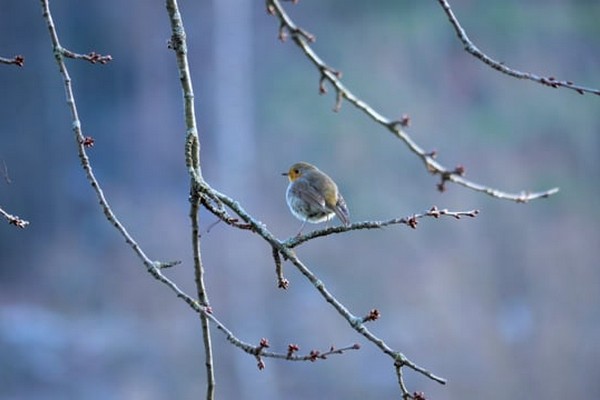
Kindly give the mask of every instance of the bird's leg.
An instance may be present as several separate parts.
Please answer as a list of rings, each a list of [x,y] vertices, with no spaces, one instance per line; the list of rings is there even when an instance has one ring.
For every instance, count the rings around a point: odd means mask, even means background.
[[[300,228],[300,229],[296,235],[296,237],[299,237],[301,235],[302,231],[304,228],[307,222],[307,219],[304,219],[304,220]]]

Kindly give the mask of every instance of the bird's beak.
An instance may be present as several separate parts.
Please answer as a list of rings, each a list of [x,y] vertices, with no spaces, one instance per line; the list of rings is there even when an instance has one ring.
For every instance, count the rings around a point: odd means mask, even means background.
[[[288,172],[283,172],[285,173],[281,173],[282,176],[288,176]]]

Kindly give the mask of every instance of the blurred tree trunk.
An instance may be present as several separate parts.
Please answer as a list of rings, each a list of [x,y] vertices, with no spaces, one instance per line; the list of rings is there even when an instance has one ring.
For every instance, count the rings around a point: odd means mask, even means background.
[[[257,160],[254,116],[253,67],[252,41],[253,35],[252,12],[255,7],[254,2],[234,0],[219,0],[214,3],[214,18],[215,28],[214,41],[215,77],[215,111],[216,177],[217,187],[227,193],[244,198],[245,207],[256,210],[256,203],[261,200],[257,194]],[[251,246],[248,241],[242,241],[235,250],[221,253],[222,268],[226,269],[227,281],[225,286],[221,288],[231,299],[227,303],[230,307],[226,311],[243,333],[243,340],[256,341],[266,334],[267,325],[264,313],[251,311],[264,310],[266,301],[258,281],[260,275],[247,266],[248,260],[260,259],[256,246]],[[235,355],[226,363],[234,368],[229,373],[235,376],[236,388],[228,387],[222,390],[233,391],[233,398],[247,398],[249,393],[261,393],[261,398],[268,399],[277,398],[275,383],[265,385],[248,372],[248,359]],[[240,290],[246,290],[244,304],[239,304]],[[217,393],[221,392],[217,382]]]

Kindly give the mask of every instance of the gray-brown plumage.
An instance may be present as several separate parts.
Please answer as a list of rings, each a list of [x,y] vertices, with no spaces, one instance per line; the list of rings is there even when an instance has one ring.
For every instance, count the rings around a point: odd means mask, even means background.
[[[306,222],[318,223],[330,220],[335,214],[345,226],[350,225],[349,212],[345,201],[334,181],[326,174],[313,165],[305,162],[300,162],[291,166],[288,172],[283,174],[288,176],[290,182],[286,192],[286,199],[289,207],[293,215],[303,221],[302,228]]]

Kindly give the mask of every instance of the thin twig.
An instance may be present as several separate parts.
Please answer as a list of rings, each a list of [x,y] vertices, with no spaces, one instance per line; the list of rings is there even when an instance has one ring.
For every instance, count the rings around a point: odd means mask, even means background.
[[[395,368],[397,376],[398,384],[401,391],[402,397],[404,400],[408,400],[411,397],[409,392],[406,386],[404,381],[403,374],[402,364],[396,362],[395,367]]]
[[[484,193],[493,197],[522,203],[541,198],[545,198],[558,192],[559,188],[553,188],[545,191],[537,192],[524,191],[520,193],[508,193],[470,181],[464,178],[464,168],[447,168],[435,160],[436,152],[428,152],[421,148],[408,134],[405,129],[410,119],[406,116],[399,120],[391,120],[385,117],[351,92],[341,81],[341,74],[323,61],[312,48],[309,43],[314,40],[313,36],[308,34],[293,22],[278,0],[266,0],[267,10],[280,20],[280,30],[285,29],[289,32],[294,42],[319,71],[320,75],[320,93],[327,92],[323,82],[328,81],[334,88],[336,92],[336,104],[334,109],[338,110],[343,98],[355,107],[363,112],[374,121],[385,128],[404,143],[424,164],[428,172],[441,177],[441,181],[438,185],[439,189],[443,191],[445,182],[449,181],[478,192]]]
[[[280,254],[277,248],[273,246],[272,251],[272,255],[274,259],[275,266],[278,285],[278,288],[285,289],[289,288],[289,281],[284,277],[283,270],[283,265]]]
[[[77,145],[78,152],[81,164],[102,208],[103,212],[108,220],[120,233],[142,261],[149,271],[155,270],[154,261],[150,260],[128,232],[113,212],[93,171],[86,149],[86,141],[82,132],[82,128],[78,113],[77,107],[73,92],[72,83],[68,70],[64,61],[64,50],[60,43],[49,5],[49,0],[41,0],[43,12],[43,16],[46,21],[52,43],[54,55],[61,75],[63,79],[66,95],[67,104],[71,113],[72,125]]]
[[[479,214],[479,210],[461,211],[450,211],[446,209],[439,209],[434,206],[428,211],[401,218],[395,218],[384,221],[368,221],[353,223],[348,226],[335,226],[317,230],[308,233],[300,236],[294,236],[283,243],[288,247],[293,248],[305,242],[316,238],[325,236],[336,233],[341,233],[356,230],[373,229],[377,229],[392,225],[404,224],[414,229],[417,228],[418,220],[427,217],[438,218],[442,216],[458,219],[462,217],[475,217]]]
[[[194,263],[195,280],[199,302],[204,306],[210,308],[208,296],[204,280],[204,269],[201,254],[199,219],[199,207],[200,203],[196,195],[192,195],[190,201],[190,217],[192,224],[191,234]],[[209,321],[206,315],[200,314],[205,354],[205,364],[207,383],[207,399],[214,399],[215,387],[216,384],[214,374],[214,362]]]
[[[9,64],[16,65],[23,68],[25,59],[22,55],[17,55],[12,58],[8,58],[0,57],[0,64]]]
[[[62,52],[63,56],[68,58],[87,61],[93,64],[99,63],[102,64],[106,64],[112,60],[112,55],[102,55],[95,52],[91,52],[87,54],[81,54],[73,52],[67,49],[63,49]]]
[[[5,210],[0,207],[0,215],[1,215],[7,220],[9,224],[20,228],[25,228],[28,224],[29,226],[29,221],[24,220],[19,217],[6,212]]]
[[[588,93],[600,95],[600,90],[575,84],[571,81],[559,80],[554,77],[544,77],[531,73],[519,71],[511,68],[502,63],[495,60],[488,56],[483,52],[470,40],[465,31],[454,14],[449,3],[445,0],[437,0],[446,14],[464,48],[467,52],[497,71],[516,78],[530,80],[552,88],[565,88],[575,91],[580,94]]]
[[[289,260],[313,285],[320,293],[324,299],[334,307],[339,314],[343,316],[353,329],[379,348],[383,352],[392,358],[395,362],[399,362],[403,365],[441,384],[445,384],[446,380],[434,374],[430,371],[418,365],[407,358],[400,352],[394,350],[387,345],[384,340],[372,333],[365,325],[362,318],[358,317],[353,314],[329,292],[322,281],[302,262],[297,258],[294,252],[288,249],[283,249],[282,252]]]
[[[318,360],[325,360],[332,355],[340,355],[347,351],[360,349],[360,344],[355,344],[339,348],[332,346],[326,351],[312,350],[306,355],[298,355],[296,354],[300,349],[298,345],[294,344],[289,344],[287,353],[279,353],[269,352],[265,350],[271,346],[266,338],[262,338],[259,343],[259,345],[255,347],[253,351],[256,359],[258,368],[262,370],[265,368],[265,364],[262,358],[264,356],[279,359],[284,359],[290,361],[307,361],[314,362]]]

